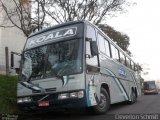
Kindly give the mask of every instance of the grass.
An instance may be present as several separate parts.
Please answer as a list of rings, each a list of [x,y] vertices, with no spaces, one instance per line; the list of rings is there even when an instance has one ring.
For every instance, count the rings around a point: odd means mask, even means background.
[[[32,114],[33,113],[29,113],[29,114],[22,111],[18,110],[17,105],[17,94],[16,96],[17,87],[18,77],[16,76],[12,76],[0,75],[0,120],[1,120],[1,116],[2,114],[5,115],[18,115],[18,119],[22,119],[21,120],[28,118],[31,118]]]
[[[0,114],[14,114],[18,113],[16,102],[16,88],[18,77],[16,76],[10,76],[0,75]]]

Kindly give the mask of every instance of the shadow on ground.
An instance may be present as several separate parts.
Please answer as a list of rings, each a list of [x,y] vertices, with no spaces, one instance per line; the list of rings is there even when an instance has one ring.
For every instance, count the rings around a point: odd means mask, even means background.
[[[119,109],[127,105],[127,103],[125,102],[121,102],[123,103],[119,103],[112,105],[111,106],[111,107],[108,113],[107,113],[103,115],[94,115],[93,113],[89,112],[85,109],[76,109],[61,111],[44,112],[35,113],[31,112],[33,113],[26,113],[23,115],[19,115],[18,120],[65,120],[63,119],[70,120],[97,120],[97,119],[99,120],[103,119],[108,120],[112,118],[113,117],[114,117],[112,110],[113,112],[115,109]]]

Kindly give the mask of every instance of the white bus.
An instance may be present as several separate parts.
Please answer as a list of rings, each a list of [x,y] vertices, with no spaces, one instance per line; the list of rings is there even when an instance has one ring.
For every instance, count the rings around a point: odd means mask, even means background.
[[[74,107],[78,108],[80,107],[84,107],[88,108],[97,114],[102,114],[108,111],[110,104],[126,101],[132,103],[136,102],[137,97],[141,94],[141,89],[137,66],[129,56],[119,47],[106,35],[99,29],[94,25],[86,21],[75,21],[73,22],[69,22],[59,25],[54,26],[38,32],[29,36],[25,45],[22,55],[21,63],[20,68],[20,79],[17,86],[17,102],[20,109],[27,110],[39,110],[60,109]]]

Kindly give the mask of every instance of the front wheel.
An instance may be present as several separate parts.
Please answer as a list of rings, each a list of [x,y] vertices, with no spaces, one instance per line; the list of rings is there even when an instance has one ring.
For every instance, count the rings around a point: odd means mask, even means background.
[[[99,101],[98,105],[92,107],[93,112],[96,114],[103,114],[107,112],[110,106],[110,98],[107,91],[103,88],[101,88],[100,99],[100,103]]]

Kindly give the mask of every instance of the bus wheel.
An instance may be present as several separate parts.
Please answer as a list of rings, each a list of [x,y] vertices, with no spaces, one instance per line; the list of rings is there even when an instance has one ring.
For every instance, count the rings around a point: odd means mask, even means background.
[[[137,99],[135,91],[132,90],[131,94],[130,98],[131,96],[131,101],[129,101],[129,104],[132,104],[136,102],[137,100]]]
[[[103,114],[107,112],[110,106],[110,98],[107,91],[103,88],[101,88],[100,98],[100,102],[97,104],[99,105],[93,106],[93,112],[96,114]]]

